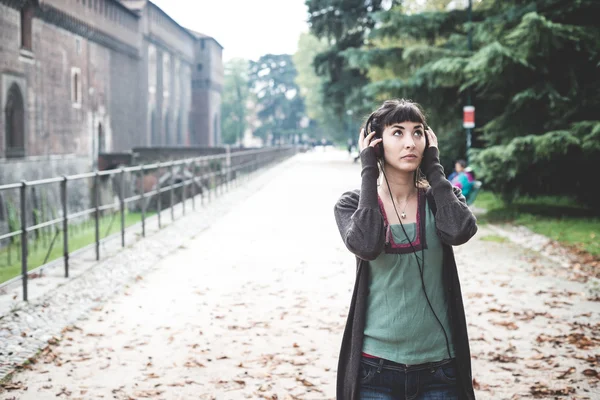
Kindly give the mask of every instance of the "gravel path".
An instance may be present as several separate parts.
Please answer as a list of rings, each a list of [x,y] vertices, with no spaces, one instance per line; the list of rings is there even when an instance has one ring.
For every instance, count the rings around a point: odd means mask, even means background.
[[[6,385],[0,399],[262,399],[334,399],[338,350],[354,278],[354,260],[341,241],[333,217],[332,206],[343,191],[358,187],[360,166],[349,161],[345,152],[320,151],[299,155],[220,199],[229,206],[211,212],[214,216],[198,235],[188,230],[201,220],[197,215],[187,217],[128,249],[136,257],[118,256],[106,263],[134,269],[139,259],[155,260],[119,288],[116,295],[103,296],[83,320],[79,319],[59,333],[54,333],[36,361],[18,371]],[[456,251],[472,345],[474,378],[478,399],[556,398],[600,399],[600,302],[585,274],[500,236],[496,227],[482,226],[476,237]],[[52,321],[63,311],[57,303],[46,306],[45,321]],[[76,287],[80,295],[97,285]],[[73,293],[68,284],[62,290]],[[176,244],[178,251],[166,250]]]

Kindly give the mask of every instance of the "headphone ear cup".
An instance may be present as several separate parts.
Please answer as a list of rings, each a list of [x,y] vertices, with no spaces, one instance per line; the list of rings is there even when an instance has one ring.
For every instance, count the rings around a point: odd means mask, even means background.
[[[383,157],[383,146],[382,142],[381,142],[374,146],[376,157],[382,159]],[[376,139],[378,138],[380,137],[376,137]]]

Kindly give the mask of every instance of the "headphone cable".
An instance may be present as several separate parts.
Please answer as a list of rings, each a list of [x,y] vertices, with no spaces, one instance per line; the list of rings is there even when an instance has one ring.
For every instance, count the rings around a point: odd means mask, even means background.
[[[380,167],[385,179],[393,206],[395,212],[398,218],[398,220],[406,238],[410,245],[413,252],[415,256],[420,273],[421,280],[422,286],[423,291],[428,304],[433,314],[443,331],[445,339],[449,358],[452,358],[450,348],[448,336],[444,327],[442,323],[435,312],[427,294],[424,282],[424,248],[423,243],[421,249],[421,260],[423,263],[423,267],[422,267],[412,242],[409,238],[396,208],[393,198],[390,186],[385,173],[382,162],[380,160]],[[418,224],[421,221],[417,221]],[[423,234],[421,231],[421,235]]]

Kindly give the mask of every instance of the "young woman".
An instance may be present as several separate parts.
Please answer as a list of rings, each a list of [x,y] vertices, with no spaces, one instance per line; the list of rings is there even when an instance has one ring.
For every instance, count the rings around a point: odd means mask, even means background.
[[[460,286],[452,247],[467,242],[477,231],[476,221],[459,189],[453,187],[445,177],[439,158],[436,135],[427,127],[425,117],[419,105],[407,100],[389,100],[369,116],[359,139],[362,184],[360,189],[343,194],[335,206],[335,217],[341,235],[348,249],[357,257],[357,274],[339,359],[337,386],[337,400],[382,399],[388,400],[474,399],[468,337]],[[427,182],[421,176],[421,172],[425,174]]]

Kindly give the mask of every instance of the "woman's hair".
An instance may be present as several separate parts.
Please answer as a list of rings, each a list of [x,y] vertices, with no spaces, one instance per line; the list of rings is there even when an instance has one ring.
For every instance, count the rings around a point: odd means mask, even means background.
[[[407,121],[426,125],[426,118],[424,112],[419,104],[406,99],[394,99],[390,100],[386,100],[377,110],[370,114],[365,123],[365,132],[376,131],[376,136],[381,137],[386,126]]]
[[[381,138],[385,127],[398,123],[406,122],[421,123],[426,126],[426,117],[424,112],[419,104],[407,99],[394,99],[390,100],[386,100],[379,108],[369,115],[365,122],[364,127],[366,134],[375,130],[375,137]],[[414,175],[415,179],[415,187],[422,188],[427,188],[429,185],[424,176],[419,165]],[[380,176],[382,166],[380,163]],[[384,161],[382,156],[382,162]]]

